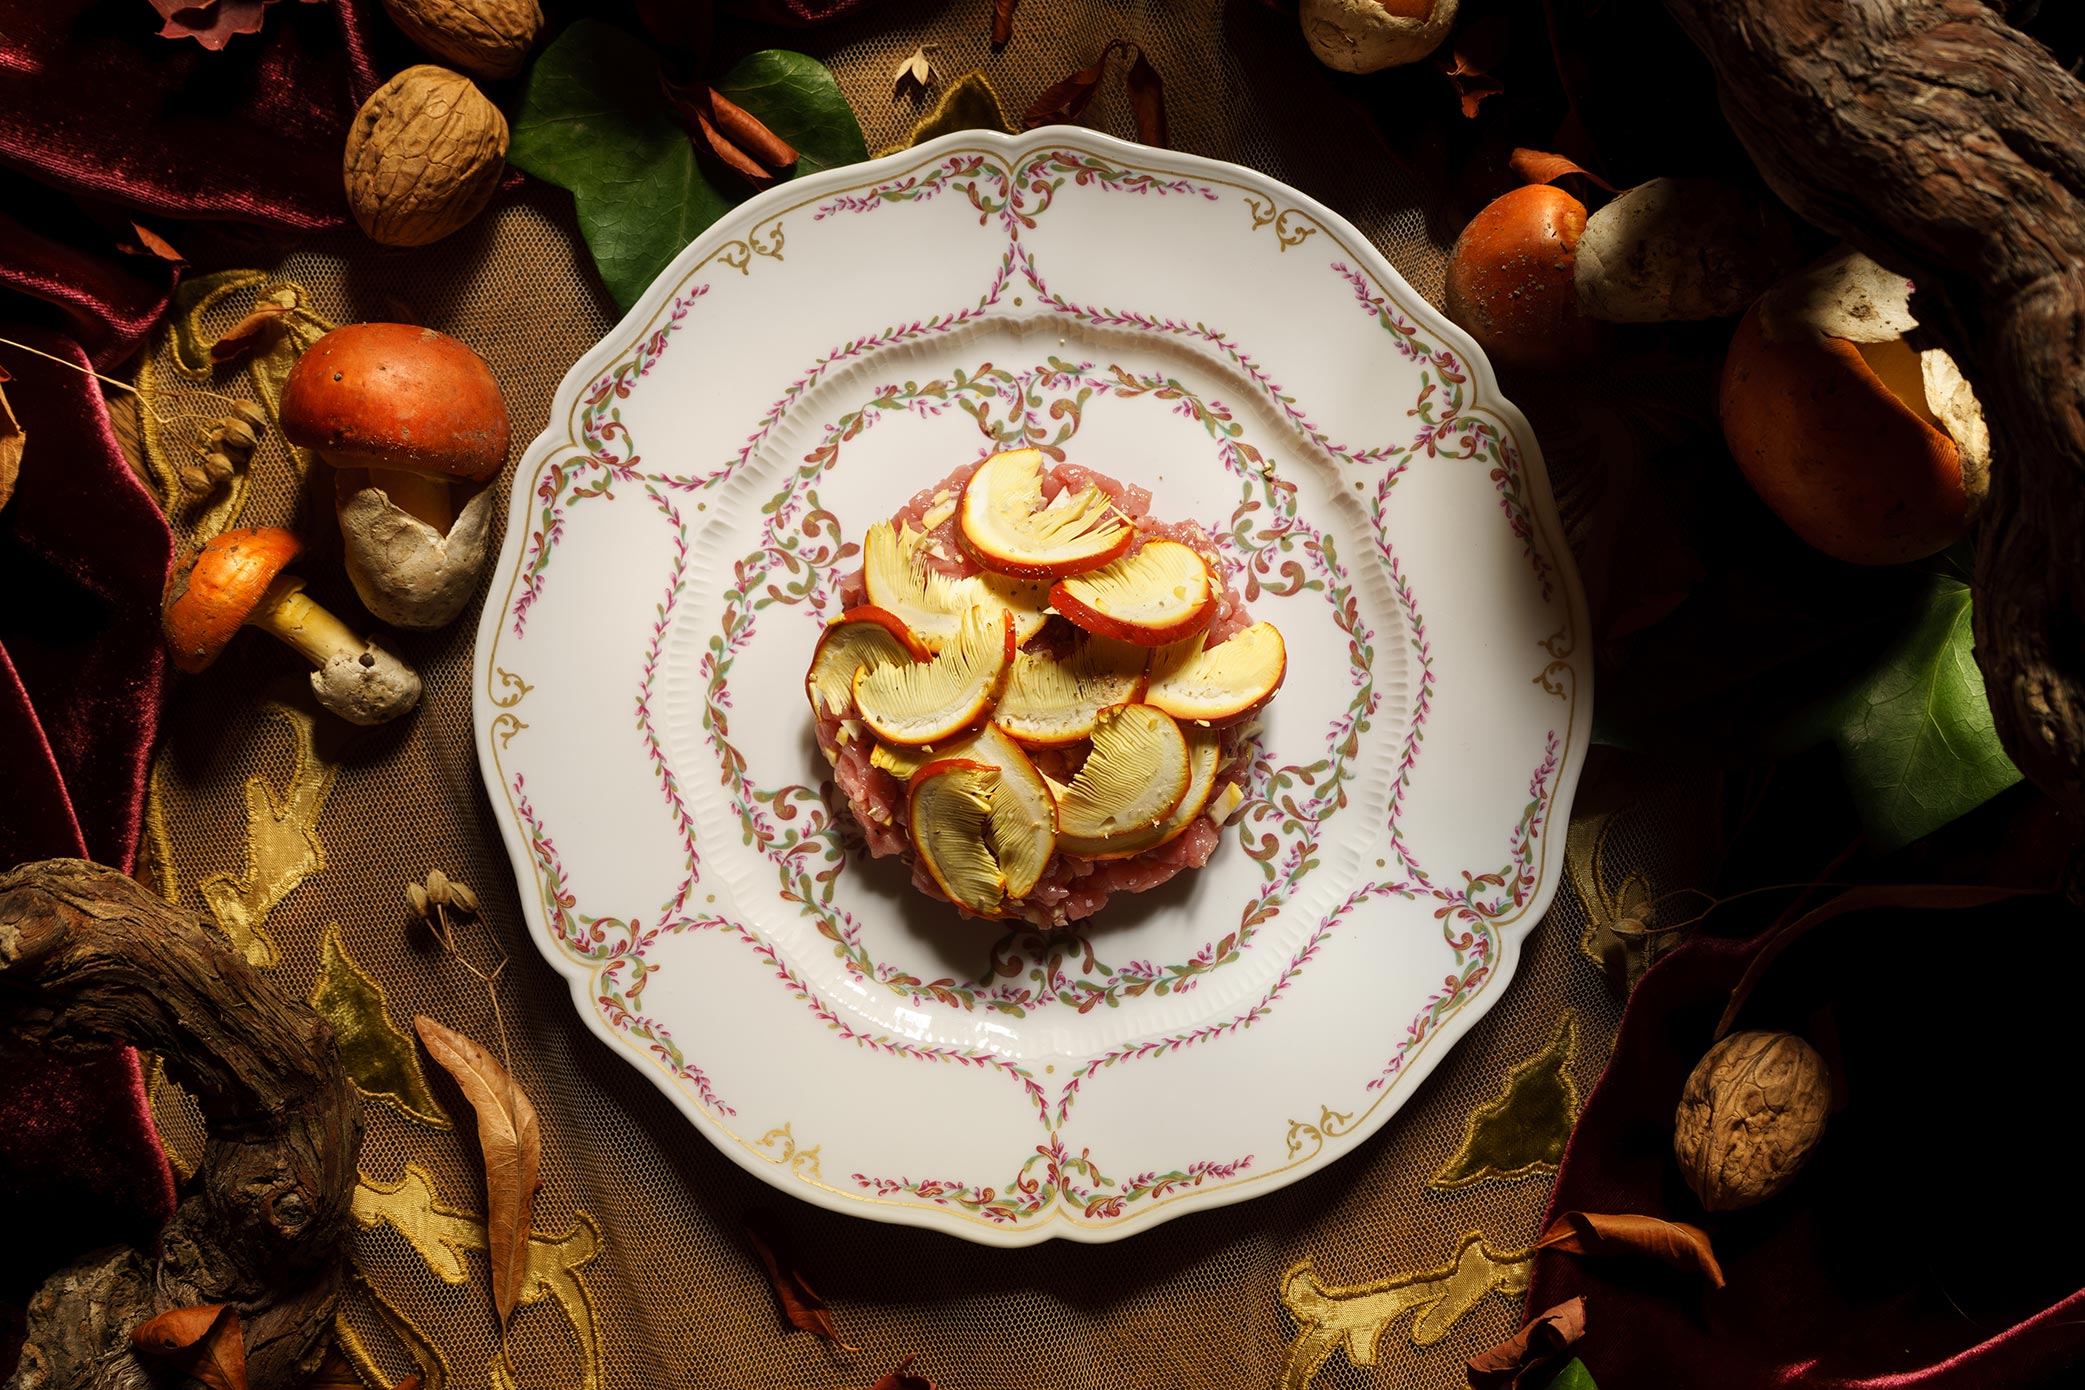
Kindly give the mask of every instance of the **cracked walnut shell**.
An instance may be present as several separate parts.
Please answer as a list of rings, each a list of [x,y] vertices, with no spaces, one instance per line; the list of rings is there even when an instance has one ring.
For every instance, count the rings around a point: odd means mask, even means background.
[[[349,134],[343,165],[348,202],[358,223],[372,240],[390,246],[420,246],[439,240],[470,222],[487,205],[502,175],[509,131],[503,114],[463,75],[437,66],[419,65],[402,71],[374,93],[358,113]]]
[[[1829,1075],[1822,1058],[1806,1041],[1790,1033],[1754,1031],[1730,1035],[1710,1050],[1688,1076],[1676,1118],[1674,1151],[1687,1183],[1709,1212],[1729,1211],[1757,1204],[1787,1188],[1822,1136],[1831,1091]]]
[[[537,0],[384,0],[384,9],[407,37],[427,52],[475,76],[488,79],[511,77],[520,71],[544,19]]]

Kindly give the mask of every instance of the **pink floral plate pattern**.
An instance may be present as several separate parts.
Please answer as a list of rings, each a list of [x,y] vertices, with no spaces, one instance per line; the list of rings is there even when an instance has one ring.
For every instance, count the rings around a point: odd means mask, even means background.
[[[573,367],[520,467],[473,667],[478,750],[536,939],[593,1029],[654,1080],[721,1151],[782,1189],[830,1208],[1010,1246],[1056,1237],[1103,1241],[1293,1181],[1366,1140],[1499,994],[1557,885],[1568,804],[1589,736],[1591,688],[1584,606],[1532,435],[1477,352],[1336,215],[1252,171],[1054,127],[1014,138],[971,133],[776,188],[740,207],[685,250],[623,322]],[[801,677],[866,527],[959,462],[1023,444],[1150,488],[1155,515],[1203,523],[1252,609],[1285,632],[1290,676],[1253,737],[1247,798],[1207,866],[1058,935],[968,921],[913,891],[901,867],[867,858],[812,737]]]

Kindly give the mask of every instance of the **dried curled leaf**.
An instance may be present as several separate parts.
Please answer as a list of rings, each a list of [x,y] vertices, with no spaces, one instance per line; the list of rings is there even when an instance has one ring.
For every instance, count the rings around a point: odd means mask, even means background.
[[[251,312],[209,346],[209,355],[213,364],[222,365],[236,360],[249,352],[271,344],[281,328],[280,319],[295,307],[295,294],[289,291],[279,291],[276,295],[259,301]]]
[[[1022,129],[1033,129],[1046,124],[1075,122],[1093,100],[1105,70],[1105,60],[1117,45],[1111,43],[1093,63],[1076,71],[1045,89],[1035,100],[1022,118]]]
[[[534,1107],[506,1069],[481,1045],[425,1016],[415,1016],[415,1028],[430,1054],[455,1080],[476,1113],[487,1189],[487,1243],[496,1311],[502,1324],[511,1316],[523,1287],[531,1213],[540,1157],[540,1127]]]
[[[1548,184],[1569,176],[1578,176],[1611,193],[1617,190],[1610,182],[1561,155],[1521,147],[1513,150],[1509,159],[1509,167],[1525,184]]]
[[[1012,37],[1013,19],[1018,0],[994,0],[994,14],[991,35],[991,43],[996,47],[1005,45]]]
[[[915,1354],[908,1354],[889,1372],[872,1385],[868,1390],[935,1390],[934,1383],[926,1378],[909,1373],[908,1368],[915,1359]]]
[[[124,254],[153,257],[177,265],[187,265],[186,258],[164,238],[141,223],[133,221],[129,223],[131,239],[118,241],[116,250]]]
[[[1536,1249],[1550,1249],[1590,1256],[1639,1255],[1653,1258],[1682,1271],[1700,1274],[1712,1287],[1723,1288],[1725,1280],[1706,1231],[1694,1226],[1636,1214],[1602,1214],[1573,1211],[1562,1214],[1536,1242]]]
[[[834,1343],[842,1350],[853,1351],[860,1350],[841,1340],[827,1304],[811,1288],[791,1264],[785,1265],[776,1252],[778,1243],[770,1226],[749,1221],[743,1230],[766,1270],[786,1320],[797,1329],[807,1331]]]
[[[213,51],[223,49],[234,35],[260,32],[267,10],[276,0],[188,0],[148,0],[165,22],[158,36],[172,39],[191,38]]]
[[[1541,1374],[1549,1363],[1585,1335],[1585,1300],[1581,1296],[1548,1309],[1508,1340],[1469,1359],[1465,1372],[1472,1390],[1506,1390],[1510,1387],[1542,1384]]]
[[[1485,98],[1503,92],[1503,85],[1492,72],[1504,59],[1510,38],[1510,24],[1503,15],[1492,14],[1480,17],[1455,36],[1451,43],[1436,53],[1434,62],[1458,94],[1463,117],[1475,119]]]
[[[4,389],[0,389],[0,508],[4,508],[14,492],[25,447],[26,434],[13,413]],[[5,368],[0,368],[0,383],[11,379]]]
[[[169,1310],[139,1325],[131,1334],[132,1344],[141,1355],[162,1363],[214,1390],[248,1390],[244,1343],[237,1310],[229,1305],[202,1305]]]
[[[1126,78],[1127,91],[1137,124],[1139,141],[1147,145],[1163,148],[1169,147],[1167,122],[1162,79],[1140,47]]]
[[[1022,118],[1022,129],[1034,129],[1047,124],[1076,122],[1092,102],[1104,77],[1108,58],[1118,53],[1134,54],[1125,82],[1137,123],[1139,140],[1146,144],[1164,147],[1168,137],[1162,80],[1139,45],[1120,39],[1110,41],[1093,62],[1044,89]]]

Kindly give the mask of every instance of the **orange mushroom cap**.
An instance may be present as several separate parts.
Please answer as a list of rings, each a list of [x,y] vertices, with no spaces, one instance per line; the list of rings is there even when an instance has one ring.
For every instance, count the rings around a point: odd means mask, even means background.
[[[254,527],[222,532],[188,555],[171,573],[163,600],[163,630],[177,667],[192,674],[208,668],[245,622],[278,574],[301,552],[302,543],[294,533],[279,527]]]
[[[285,436],[294,444],[323,451],[334,464],[396,470],[436,477],[483,481],[501,468],[509,447],[509,420],[499,386],[485,362],[463,342],[434,330],[406,324],[360,323],[329,331],[302,354],[283,387],[279,417]]]
[[[1546,369],[1573,366],[1597,348],[1599,324],[1584,315],[1575,286],[1576,249],[1587,223],[1587,209],[1575,197],[1550,185],[1538,184],[1512,189],[1479,212],[1458,237],[1446,266],[1444,303],[1448,317],[1469,332],[1493,361],[1521,367]]]

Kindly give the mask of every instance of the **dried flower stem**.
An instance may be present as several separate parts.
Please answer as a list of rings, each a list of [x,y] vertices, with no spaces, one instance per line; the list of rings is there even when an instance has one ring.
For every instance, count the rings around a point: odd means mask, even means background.
[[[460,898],[459,907],[475,916],[476,897],[466,885],[451,882],[439,869],[430,871],[427,885],[419,895],[408,892],[409,901],[418,911],[423,897],[428,909],[427,921],[444,950],[486,987],[499,1036],[502,1064],[512,1073],[512,1059],[497,983],[510,961],[504,952],[489,973],[475,965],[456,944],[455,929],[449,919],[448,909],[452,899]]]
[[[1,336],[0,345],[5,345],[47,360],[139,397],[141,402],[145,401],[144,395],[133,385],[78,365],[62,357]],[[200,412],[189,412],[161,417],[155,410],[154,419],[163,425],[190,418],[208,418]],[[209,396],[236,405],[242,403],[237,398],[205,388],[188,388],[195,394]]]

